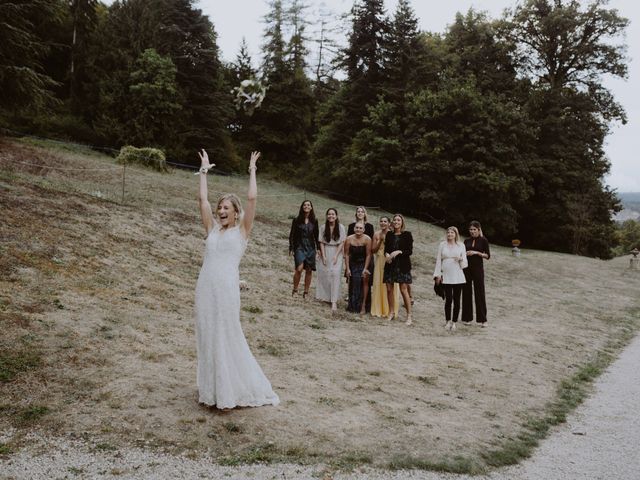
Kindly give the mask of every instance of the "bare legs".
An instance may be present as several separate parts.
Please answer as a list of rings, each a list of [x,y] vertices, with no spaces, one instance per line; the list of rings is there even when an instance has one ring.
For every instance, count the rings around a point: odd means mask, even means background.
[[[304,267],[304,263],[302,263],[294,270],[293,283],[293,290],[292,294],[294,295],[297,293],[303,270],[305,271],[304,286],[304,297],[308,294],[311,283],[312,277],[312,271],[310,268],[306,269]]]
[[[366,305],[369,293],[369,285],[370,275],[366,273],[364,273],[362,279],[362,292],[363,292],[361,309],[360,310],[360,314],[362,314],[366,313]]]
[[[394,284],[392,283],[385,283],[385,285],[387,292],[387,296],[389,308],[389,311],[388,320],[393,320],[395,313],[394,315],[395,309],[395,305],[394,303],[395,299],[393,294],[393,290]]]
[[[407,312],[407,316],[406,325],[412,325],[412,311],[411,300],[409,291],[408,284],[404,283],[400,283],[400,291],[404,302],[405,308]]]

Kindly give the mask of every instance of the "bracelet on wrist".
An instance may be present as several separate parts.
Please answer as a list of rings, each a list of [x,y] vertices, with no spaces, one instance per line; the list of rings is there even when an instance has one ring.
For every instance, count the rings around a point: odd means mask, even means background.
[[[252,171],[257,171],[257,167],[255,166],[251,167],[251,165],[248,169],[249,174]]]
[[[202,167],[199,169],[199,173],[202,174],[207,174],[208,172],[208,168],[206,167]]]

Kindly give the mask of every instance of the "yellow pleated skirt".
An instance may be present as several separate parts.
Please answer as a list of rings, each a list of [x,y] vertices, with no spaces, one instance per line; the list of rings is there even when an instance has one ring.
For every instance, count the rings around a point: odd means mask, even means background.
[[[373,281],[371,295],[371,315],[378,317],[385,317],[389,315],[389,305],[386,286],[383,282],[385,260],[384,251],[384,244],[382,244],[375,256],[375,261],[373,277]],[[400,288],[398,283],[395,283],[393,288],[394,302],[394,314],[398,315],[400,303]]]

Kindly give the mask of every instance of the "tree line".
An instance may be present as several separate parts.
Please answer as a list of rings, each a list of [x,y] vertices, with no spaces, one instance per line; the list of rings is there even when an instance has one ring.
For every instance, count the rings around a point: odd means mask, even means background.
[[[524,0],[495,20],[476,10],[457,14],[443,34],[421,31],[409,0],[400,0],[394,12],[386,12],[383,0],[356,0],[346,21],[346,44],[338,49],[330,27],[335,18],[323,13],[313,33],[305,0],[270,0],[264,31],[261,59],[252,60],[243,42],[233,63],[221,61],[214,24],[225,19],[208,18],[189,0],[121,0],[107,6],[96,0],[0,0],[0,112],[0,123],[36,133],[54,135],[98,145],[128,145],[162,148],[175,161],[196,165],[195,150],[204,147],[228,169],[239,171],[249,150],[259,148],[264,154],[263,164],[272,174],[308,189],[328,192],[351,202],[378,206],[462,227],[472,218],[480,219],[492,241],[507,243],[517,237],[524,246],[609,258],[618,240],[611,214],[621,209],[617,195],[602,182],[611,165],[602,146],[613,122],[626,122],[625,111],[601,82],[605,75],[627,78],[625,46],[621,39],[629,21],[607,5],[607,0]],[[234,108],[232,89],[245,79],[258,78],[268,89],[263,105],[251,115]]]

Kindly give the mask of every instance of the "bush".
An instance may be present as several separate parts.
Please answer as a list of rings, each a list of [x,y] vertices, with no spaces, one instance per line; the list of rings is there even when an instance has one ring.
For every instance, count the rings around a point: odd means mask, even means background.
[[[620,256],[621,255],[625,255],[635,248],[640,249],[640,222],[635,220],[630,219],[625,221],[621,224],[616,224],[616,234],[619,245],[613,250],[614,255]]]
[[[168,171],[165,154],[162,150],[151,148],[137,148],[129,145],[122,147],[116,161],[122,164],[129,164],[134,163],[150,167],[158,171],[164,172]]]
[[[90,125],[80,117],[70,114],[53,112],[53,113],[34,115],[9,116],[0,114],[0,127],[4,127],[9,131],[8,133],[14,136],[25,135],[34,135],[48,139],[64,141],[77,142],[93,146],[102,146],[104,142],[97,133],[93,131]]]

